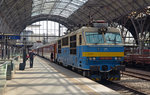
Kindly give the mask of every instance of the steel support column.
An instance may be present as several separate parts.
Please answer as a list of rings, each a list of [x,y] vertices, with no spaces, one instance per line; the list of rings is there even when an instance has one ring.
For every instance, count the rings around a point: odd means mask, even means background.
[[[61,27],[59,23],[59,37],[61,36],[60,32],[61,34],[61,28],[60,30]]]
[[[47,32],[47,42],[45,43],[48,43],[48,19],[46,22],[47,26],[46,24]]]
[[[121,23],[120,31],[121,29],[121,35],[123,38],[123,42],[125,43],[126,38],[128,30],[125,31],[125,27],[127,23],[127,21],[130,19],[126,18],[122,18],[120,25]]]
[[[145,29],[143,28],[146,27],[145,25],[147,18],[147,16],[143,18],[135,19],[131,18],[131,20],[135,30],[137,39],[135,40],[138,42],[139,50],[140,55],[142,52],[143,47],[144,43],[144,39],[145,41],[144,36],[145,36],[144,33]]]

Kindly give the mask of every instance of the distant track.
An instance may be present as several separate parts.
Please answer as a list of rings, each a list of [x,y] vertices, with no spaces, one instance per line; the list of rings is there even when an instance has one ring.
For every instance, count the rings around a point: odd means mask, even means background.
[[[137,91],[137,90],[127,86],[117,83],[110,81],[105,81],[106,82],[100,84],[104,84],[102,85],[106,86],[124,95],[148,95],[139,91]]]
[[[124,78],[125,80],[119,82],[117,81],[107,81],[100,84],[102,84],[114,90],[119,92],[120,93],[124,95],[148,95],[146,91],[146,94],[144,89],[144,91],[140,89],[137,89],[136,86],[133,86],[135,82],[132,78],[130,78],[131,77],[138,78],[136,79],[142,80],[144,81],[137,81],[142,83],[141,84],[143,83],[141,82],[147,81],[146,83],[150,81],[150,72],[145,71],[141,70],[131,69],[127,68],[125,72],[121,73],[124,75],[122,77],[130,77],[128,78],[129,79]],[[140,84],[136,84],[138,88],[140,85]],[[131,79],[131,81],[129,81],[130,79]],[[145,87],[144,85],[143,89]]]
[[[125,75],[132,76],[132,77],[141,78],[139,79],[150,81],[150,75],[149,75],[139,72],[126,71],[122,73]]]

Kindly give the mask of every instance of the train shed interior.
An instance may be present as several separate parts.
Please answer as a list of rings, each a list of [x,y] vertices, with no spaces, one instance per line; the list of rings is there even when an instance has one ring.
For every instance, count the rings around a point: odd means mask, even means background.
[[[150,0],[0,0],[0,95],[73,95],[136,95],[150,95],[150,37]],[[33,69],[31,65],[31,52],[33,52],[34,64]],[[95,35],[92,31],[97,32]]]

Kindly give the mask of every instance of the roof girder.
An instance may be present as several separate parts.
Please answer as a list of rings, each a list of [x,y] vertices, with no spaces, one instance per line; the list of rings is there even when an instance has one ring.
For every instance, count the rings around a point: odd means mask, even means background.
[[[46,20],[46,16],[48,20],[51,17],[53,18],[50,20],[57,21],[63,23],[64,21],[65,26],[69,26],[70,28],[69,23],[72,22],[74,23],[70,25],[85,24],[89,22],[89,17],[90,13],[89,6],[93,4],[100,6],[99,8],[94,6],[91,8],[92,12],[93,19],[104,19],[107,21],[112,21],[117,18],[123,16],[124,16],[132,12],[132,11],[136,11],[142,9],[143,9],[147,6],[150,5],[150,1],[148,0],[117,0],[119,1],[113,0],[89,0],[88,2],[84,4],[84,5],[71,15],[67,18],[63,18],[63,21],[59,16],[55,16],[59,18],[58,19],[51,16],[51,10],[48,16],[46,15],[44,15]],[[0,3],[2,7],[0,10],[0,14],[1,12],[4,16],[3,19],[7,21],[11,27],[16,28],[17,28],[16,30],[18,31],[22,29],[22,27],[24,27],[28,25],[30,21],[28,21],[34,18],[31,18],[32,3],[34,3],[30,0],[4,0],[3,3]],[[56,3],[61,1],[52,1],[44,2],[46,0],[43,0],[43,4],[44,3],[48,3],[52,2]],[[105,4],[104,8],[100,7]],[[62,2],[66,3],[68,2],[64,1]],[[77,6],[75,3],[74,6]],[[39,19],[41,18],[37,18],[35,19]],[[38,5],[43,5],[41,4],[40,4]],[[65,9],[63,10],[68,10],[66,9]],[[54,5],[53,7],[55,7]],[[70,3],[71,5],[71,2]],[[116,11],[117,10],[119,11]],[[108,16],[109,15],[111,16]],[[62,21],[59,21],[60,20]],[[65,21],[66,20],[68,21]],[[16,26],[17,25],[19,26]]]

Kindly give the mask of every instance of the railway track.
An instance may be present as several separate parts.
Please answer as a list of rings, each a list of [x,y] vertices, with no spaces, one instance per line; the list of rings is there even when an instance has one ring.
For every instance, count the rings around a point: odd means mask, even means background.
[[[142,71],[143,72],[137,71],[139,72],[131,71],[132,69],[128,70],[127,69],[124,73],[123,71],[123,75],[132,76],[132,77],[141,78],[139,79],[150,81],[150,74],[146,74],[146,72]],[[150,73],[150,72],[149,71],[149,73]]]
[[[150,81],[150,73],[145,71],[132,69],[127,69],[124,73],[123,71],[123,75],[121,80],[119,81],[107,81],[100,83],[114,90],[119,92],[120,93],[124,95],[150,95],[150,90],[149,92],[150,86],[149,87]]]
[[[140,90],[142,89],[137,89],[137,88],[141,88],[138,86],[143,84],[142,83],[143,82],[139,81],[141,82],[141,84],[138,84],[137,87],[136,89],[136,86],[135,84],[134,86],[134,82],[136,84],[137,81],[136,79],[131,79],[133,78],[129,79],[131,78],[128,79],[128,77],[133,77],[138,79],[138,80],[147,81],[150,83],[150,76],[145,74],[137,73],[139,72],[135,73],[133,71],[133,73],[129,71],[122,73],[124,74],[123,78],[126,80],[122,81],[103,81],[99,83],[114,90],[122,94],[123,95],[150,95],[149,88],[150,90],[150,88],[149,86],[147,90],[148,91],[142,90],[144,89]],[[144,84],[143,88],[146,88],[147,88]],[[80,74],[79,71],[78,74]],[[143,83],[146,84],[148,83]],[[125,82],[127,83],[124,83]]]
[[[110,81],[104,81],[106,82],[101,82],[103,83],[99,82],[102,84],[120,93],[123,95],[148,95],[144,93],[132,88],[118,83]]]

